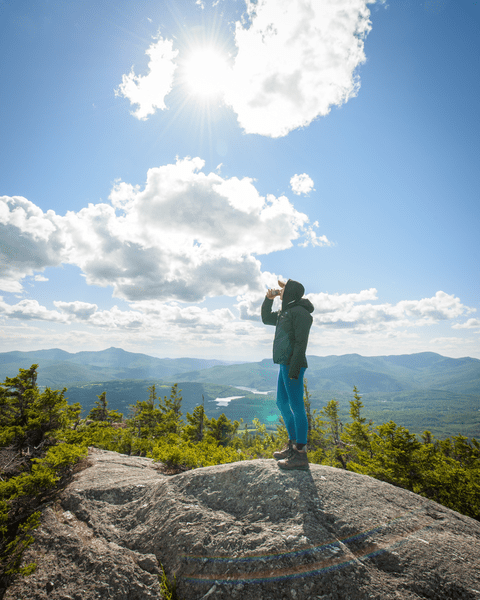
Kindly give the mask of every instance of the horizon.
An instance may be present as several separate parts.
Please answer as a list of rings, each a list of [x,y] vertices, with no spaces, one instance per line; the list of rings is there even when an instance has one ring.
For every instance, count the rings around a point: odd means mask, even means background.
[[[58,347],[77,352],[112,346],[151,355],[256,362],[270,356],[274,329],[260,323],[260,308],[267,288],[290,278],[302,282],[315,308],[307,352],[317,356],[386,356],[432,352],[454,358],[480,358],[480,282],[478,276],[480,204],[478,200],[480,120],[478,114],[479,78],[474,78],[480,53],[480,5],[470,0],[369,0],[265,0],[261,2],[214,0],[130,3],[125,0],[73,3],[52,0],[42,3],[0,3],[0,50],[3,56],[0,113],[3,143],[0,148],[0,349]]]
[[[266,357],[256,360],[251,361],[243,360],[232,361],[216,357],[194,356],[190,356],[184,355],[175,357],[169,356],[162,356],[150,354],[143,352],[134,352],[126,350],[120,347],[111,346],[100,350],[83,350],[72,352],[57,347],[53,348],[45,348],[34,350],[13,350],[2,352],[0,354],[8,354],[12,352],[19,352],[28,353],[59,350],[72,355],[88,352],[104,352],[110,350],[120,350],[132,354],[136,354],[146,356],[150,358],[157,358],[161,360],[179,360],[184,359],[207,360],[215,360],[228,363],[241,364],[262,362],[266,360],[273,360],[272,357]],[[306,354],[307,358],[311,357],[316,358],[321,358],[353,356],[359,356],[362,358],[387,358],[393,356],[412,356],[424,354],[434,354],[443,358],[456,359],[465,359],[480,360],[479,358],[468,356],[453,357],[430,351],[421,352],[396,354],[364,355],[358,353],[332,354],[321,355],[309,353]]]

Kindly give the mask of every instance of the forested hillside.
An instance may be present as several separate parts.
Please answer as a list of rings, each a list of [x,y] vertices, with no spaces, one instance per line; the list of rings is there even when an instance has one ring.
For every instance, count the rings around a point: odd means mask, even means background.
[[[183,359],[160,359],[115,348],[98,352],[81,352],[73,354],[58,349],[33,352],[12,352],[0,354],[0,379],[17,371],[26,364],[38,363],[42,365],[37,384],[55,389],[68,388],[67,397],[71,403],[80,402],[84,416],[93,406],[99,394],[106,390],[109,406],[127,415],[129,405],[147,396],[147,388],[154,384],[160,389],[168,390],[176,381],[182,390],[185,412],[192,411],[203,399],[210,415],[217,417],[223,411],[229,419],[251,422],[256,417],[272,431],[278,426],[279,414],[274,401],[278,368],[269,358],[259,362],[229,364],[218,360]],[[348,417],[350,395],[354,385],[362,390],[365,416],[377,423],[391,419],[419,435],[428,427],[439,439],[459,434],[480,438],[480,360],[471,358],[452,359],[431,352],[410,355],[365,357],[356,354],[322,357],[308,356],[309,367],[306,373],[313,408],[320,409],[332,398],[338,399],[342,421]],[[228,402],[215,402],[222,398],[234,398]],[[259,394],[254,390],[271,393]]]
[[[111,348],[101,351],[71,353],[57,349],[22,352],[16,351],[0,353],[0,380],[28,364],[42,364],[42,369],[38,376],[38,385],[59,388],[79,383],[128,379],[168,378],[194,369],[199,370],[217,365],[227,365],[231,363],[225,361],[215,360],[184,358],[176,359],[151,357],[145,354],[127,352],[119,348]]]
[[[480,438],[480,395],[463,395],[441,390],[414,390],[388,393],[378,392],[363,394],[364,414],[367,419],[377,422],[392,420],[419,435],[427,428],[438,437],[443,438],[458,434]],[[177,386],[182,389],[184,412],[192,412],[203,400],[209,414],[217,418],[222,412],[231,420],[241,420],[250,423],[256,418],[266,425],[268,430],[276,430],[280,416],[276,403],[275,386],[271,392],[265,394],[225,385],[191,382],[185,382],[180,378]],[[104,382],[70,386],[66,395],[71,403],[81,403],[84,417],[95,404],[98,395],[105,391],[110,407],[127,415],[130,404],[148,396],[148,387],[155,384],[159,393],[166,394],[174,383],[155,380],[115,380]],[[312,408],[319,410],[333,397],[338,401],[340,418],[344,420],[348,419],[350,392],[345,391],[337,392],[312,389],[308,378]]]
[[[232,386],[242,386],[267,391],[275,388],[278,370],[270,358],[258,362],[232,363],[219,360],[209,360],[186,358],[173,359],[152,357],[145,354],[131,353],[114,347],[100,352],[80,352],[73,354],[58,349],[27,352],[14,352],[0,353],[0,380],[28,364],[42,364],[42,369],[39,375],[38,384],[57,388],[94,382],[105,382],[120,379],[154,380],[192,382]],[[451,392],[455,394],[480,396],[480,360],[468,357],[456,359],[446,357],[433,353],[421,353],[409,355],[365,357],[356,354],[320,357],[308,356],[309,367],[307,373],[311,390],[339,392],[350,392],[355,384],[365,393],[393,393],[401,391],[432,390]]]

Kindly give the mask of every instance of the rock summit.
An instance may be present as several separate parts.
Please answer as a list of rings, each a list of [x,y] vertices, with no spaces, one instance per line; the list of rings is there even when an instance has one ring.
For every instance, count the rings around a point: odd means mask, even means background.
[[[37,563],[36,573],[15,583],[5,595],[10,600],[146,600],[162,598],[159,577],[162,565],[171,581],[176,576],[178,598],[185,600],[320,600],[455,599],[480,600],[480,523],[420,496],[369,477],[322,465],[311,465],[310,471],[281,471],[273,460],[252,460],[197,469],[172,476],[163,475],[152,460],[90,448],[89,463],[62,492],[58,503],[44,510],[41,524],[26,558]]]

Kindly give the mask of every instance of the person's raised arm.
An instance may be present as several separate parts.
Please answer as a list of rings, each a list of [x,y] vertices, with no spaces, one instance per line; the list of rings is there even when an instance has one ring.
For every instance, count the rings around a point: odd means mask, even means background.
[[[268,289],[267,293],[261,308],[261,317],[263,323],[275,326],[277,323],[277,319],[278,315],[277,312],[272,312],[273,299],[278,295],[278,291],[273,289]]]

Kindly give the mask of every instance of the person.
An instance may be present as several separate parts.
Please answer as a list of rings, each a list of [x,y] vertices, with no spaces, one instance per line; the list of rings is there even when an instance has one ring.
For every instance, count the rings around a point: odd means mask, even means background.
[[[308,423],[303,396],[303,379],[305,370],[308,366],[306,354],[309,332],[313,319],[311,314],[314,310],[313,304],[304,297],[305,287],[299,282],[290,279],[285,283],[279,280],[280,290],[269,289],[261,307],[262,323],[276,327],[273,345],[273,362],[280,365],[277,387],[277,404],[288,432],[288,442],[284,448],[273,455],[281,469],[293,469],[308,470],[307,443]],[[272,312],[273,299],[278,295],[282,301],[281,308],[278,312]]]

